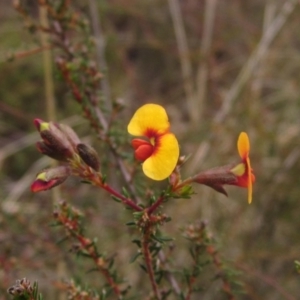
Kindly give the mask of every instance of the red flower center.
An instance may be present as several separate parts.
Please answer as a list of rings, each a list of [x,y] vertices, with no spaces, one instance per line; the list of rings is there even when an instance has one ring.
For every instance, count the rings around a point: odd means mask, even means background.
[[[143,162],[144,161],[152,155],[154,150],[154,146],[148,141],[147,141],[140,139],[133,139],[131,143],[135,151],[135,158],[138,160]]]

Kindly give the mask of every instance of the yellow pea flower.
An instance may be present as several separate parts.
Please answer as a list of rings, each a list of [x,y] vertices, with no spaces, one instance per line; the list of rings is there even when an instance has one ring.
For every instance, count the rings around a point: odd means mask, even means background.
[[[138,109],[133,116],[128,125],[128,132],[132,135],[147,138],[145,139],[141,139],[137,138],[132,140],[132,145],[135,151],[135,158],[138,160],[143,162],[142,168],[145,175],[154,180],[162,180],[167,178],[172,173],[176,166],[179,156],[179,147],[178,142],[174,134],[170,132],[170,125],[166,111],[162,106],[155,104],[146,104]]]

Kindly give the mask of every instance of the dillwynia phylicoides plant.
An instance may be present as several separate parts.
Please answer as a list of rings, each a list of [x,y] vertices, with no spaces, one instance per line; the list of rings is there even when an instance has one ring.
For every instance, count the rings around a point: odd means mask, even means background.
[[[183,231],[183,235],[190,244],[191,265],[179,267],[172,263],[176,258],[172,250],[171,239],[162,234],[163,225],[171,220],[167,213],[167,208],[163,208],[164,203],[175,198],[189,198],[193,193],[193,184],[206,185],[227,196],[224,186],[230,185],[248,189],[248,203],[252,202],[252,188],[255,178],[252,172],[249,156],[250,146],[247,134],[243,131],[239,136],[237,142],[238,162],[203,171],[186,178],[180,177],[186,159],[181,151],[175,134],[170,131],[170,125],[166,111],[162,106],[155,104],[146,104],[137,110],[128,124],[128,134],[135,137],[131,140],[133,164],[131,159],[124,163],[125,155],[120,154],[119,145],[110,132],[111,127],[120,108],[118,103],[114,103],[112,116],[106,116],[100,108],[99,93],[100,80],[103,76],[94,63],[93,56],[95,43],[91,37],[88,20],[71,9],[70,1],[48,1],[40,0],[39,5],[47,10],[49,19],[49,26],[39,24],[35,18],[30,16],[30,11],[23,9],[21,1],[14,1],[15,8],[25,18],[27,27],[33,32],[41,32],[49,36],[50,47],[55,49],[55,63],[62,79],[69,88],[74,99],[81,106],[83,114],[102,142],[107,144],[126,185],[126,189],[116,190],[110,183],[113,179],[104,173],[105,157],[90,146],[82,142],[73,129],[64,124],[36,119],[34,123],[42,138],[36,145],[39,152],[52,158],[59,162],[58,166],[43,170],[38,174],[31,186],[32,192],[46,191],[63,183],[69,176],[79,177],[83,183],[89,183],[107,192],[115,202],[110,205],[123,205],[132,215],[127,224],[136,230],[138,237],[133,241],[137,248],[137,254],[133,259],[146,273],[148,279],[148,287],[138,287],[129,289],[129,285],[124,281],[112,256],[105,254],[105,249],[100,251],[95,239],[87,237],[82,225],[83,213],[71,203],[62,200],[56,203],[53,215],[56,225],[64,228],[67,236],[76,242],[72,248],[78,254],[90,259],[104,284],[91,289],[80,285],[73,280],[63,283],[69,299],[142,299],[172,299],[191,300],[194,293],[199,296],[199,289],[203,288],[197,281],[208,262],[214,266],[216,277],[221,280],[221,291],[226,294],[228,299],[235,299],[235,280],[224,265],[215,245],[212,235],[208,232],[206,223],[202,222],[188,225]],[[139,173],[135,172],[136,162],[140,162],[143,174],[154,181],[163,181],[164,186],[161,191],[150,196],[148,192],[138,194],[134,186],[135,180]],[[31,284],[28,279],[24,278],[7,290],[16,299],[42,299],[37,283]],[[81,33],[80,37],[76,36],[77,31]]]
[[[31,186],[32,192],[46,191],[61,184],[70,176],[75,176],[86,182],[106,191],[121,204],[132,211],[133,221],[129,222],[131,226],[135,226],[140,232],[140,239],[135,241],[139,250],[138,255],[143,257],[143,268],[147,272],[152,292],[149,299],[165,299],[173,293],[180,299],[190,299],[191,294],[197,289],[192,286],[200,270],[197,259],[201,244],[211,256],[217,268],[221,268],[221,263],[206,231],[204,223],[193,226],[189,226],[184,234],[187,239],[194,242],[196,246],[191,253],[195,260],[195,267],[193,271],[185,274],[188,283],[186,289],[173,282],[170,287],[166,288],[160,279],[165,274],[154,261],[161,258],[162,245],[168,241],[160,236],[160,229],[170,218],[162,212],[162,205],[165,201],[175,198],[186,198],[193,194],[192,184],[203,184],[227,196],[224,185],[232,185],[248,189],[248,203],[252,202],[252,186],[255,180],[252,170],[249,157],[250,146],[248,135],[244,132],[240,133],[237,143],[237,149],[240,158],[238,162],[217,167],[201,172],[185,179],[181,178],[181,168],[183,168],[184,157],[180,155],[180,148],[177,138],[170,130],[170,125],[166,111],[162,106],[155,104],[146,104],[139,108],[134,114],[127,127],[128,133],[134,137],[131,142],[135,160],[140,162],[144,175],[155,181],[165,180],[165,187],[158,197],[152,198],[150,202],[143,198],[139,204],[126,193],[115,190],[109,183],[109,179],[101,171],[101,160],[96,150],[90,146],[82,142],[75,132],[67,125],[35,119],[34,123],[41,137],[41,141],[36,144],[38,151],[60,162],[58,166],[43,170],[38,174]],[[107,290],[117,298],[122,300],[128,290],[121,287],[120,280],[111,266],[111,259],[99,253],[95,244],[91,239],[85,237],[80,227],[80,212],[67,203],[63,201],[58,203],[54,213],[54,217],[58,224],[62,225],[79,243],[78,250],[93,259],[97,268],[102,274],[108,286]],[[229,295],[233,295],[226,275],[223,279],[223,290]],[[146,297],[141,292],[140,297]]]

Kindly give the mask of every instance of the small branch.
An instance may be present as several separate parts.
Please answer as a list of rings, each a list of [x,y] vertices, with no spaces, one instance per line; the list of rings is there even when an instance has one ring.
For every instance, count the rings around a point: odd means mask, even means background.
[[[150,206],[147,210],[148,215],[150,215],[162,204],[165,199],[163,196],[160,196],[155,203]]]
[[[119,193],[117,192],[108,185],[106,184],[105,184],[101,186],[104,189],[112,195],[118,198],[127,206],[131,207],[133,210],[138,211],[143,211],[143,209],[130,199],[129,199],[125,197]]]
[[[188,288],[186,296],[184,300],[190,300],[193,292],[193,284],[195,283],[195,279],[194,277],[190,277],[188,283]]]
[[[136,211],[143,211],[143,208],[137,205],[134,201],[123,196],[123,195],[116,191],[110,186],[106,183],[103,183],[103,179],[101,173],[97,172],[90,167],[75,160],[71,162],[71,165],[73,173],[73,174],[78,176],[85,180],[87,180],[92,183],[92,184],[105,190],[113,196],[121,200],[123,204],[131,208]]]
[[[160,292],[159,292],[157,284],[155,280],[154,272],[152,262],[152,257],[149,248],[150,233],[151,229],[151,225],[147,225],[147,226],[145,229],[145,230],[142,242],[142,249],[144,256],[145,261],[147,270],[149,276],[153,291],[157,300],[160,300],[161,298]]]
[[[34,55],[38,53],[43,52],[43,51],[52,49],[55,47],[52,45],[47,45],[43,47],[39,47],[24,51],[22,51],[14,53],[8,55],[7,59],[0,61],[0,63],[6,62],[7,61],[11,61],[15,59],[19,59],[28,57],[29,56]]]

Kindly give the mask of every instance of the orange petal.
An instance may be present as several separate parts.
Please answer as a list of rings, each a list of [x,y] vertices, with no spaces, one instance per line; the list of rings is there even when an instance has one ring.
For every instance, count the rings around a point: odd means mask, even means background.
[[[162,106],[155,104],[146,104],[139,108],[135,113],[130,121],[128,125],[128,131],[131,135],[138,136],[148,136],[146,132],[154,132],[158,135],[165,133],[169,130],[170,125],[167,114],[165,110]]]
[[[248,203],[251,204],[252,200],[252,179],[254,182],[253,174],[252,176],[250,161],[249,157],[248,156],[246,160],[247,167],[247,171],[248,175],[247,173],[248,187]]]
[[[154,180],[163,180],[169,176],[173,171],[176,167],[179,156],[179,147],[178,142],[175,136],[171,132],[161,136],[157,142],[158,142],[154,152],[143,164],[143,170],[146,176]]]
[[[250,148],[250,144],[249,139],[247,133],[243,132],[241,132],[239,136],[237,144],[238,150],[240,156],[243,160],[247,158],[249,154]]]

